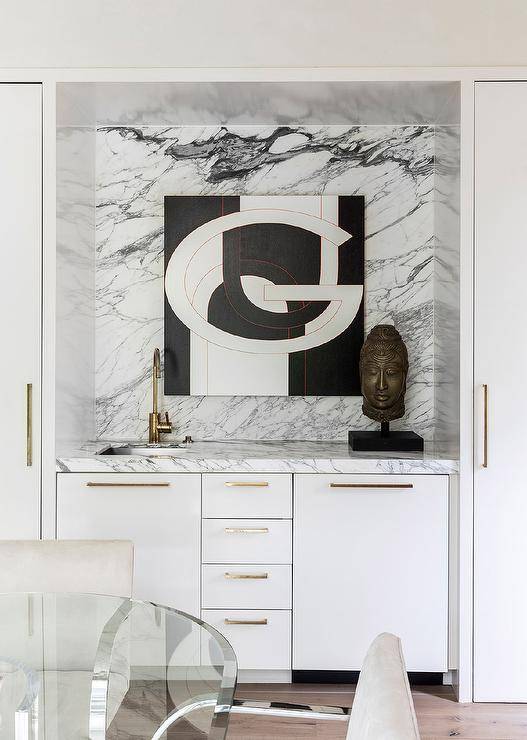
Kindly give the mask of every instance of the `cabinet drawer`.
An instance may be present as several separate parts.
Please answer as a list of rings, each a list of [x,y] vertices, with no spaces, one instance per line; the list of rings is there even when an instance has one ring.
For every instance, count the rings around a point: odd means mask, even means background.
[[[238,517],[243,518],[259,517],[266,518],[290,518],[292,514],[292,476],[287,474],[204,474],[202,479],[203,501],[203,517],[210,518]]]
[[[96,473],[86,474],[62,473],[57,476],[57,538],[62,539],[130,539],[134,544],[134,597],[169,605],[194,614],[199,613],[200,539],[200,475],[191,473],[163,474],[121,473]],[[174,563],[185,563],[185,568],[174,567]]]
[[[211,609],[225,608],[246,609],[291,609],[292,580],[291,567],[287,565],[268,565],[256,566],[239,565],[228,567],[221,565],[203,565],[202,570],[202,608]]]
[[[202,619],[214,627],[227,638],[235,651],[239,669],[280,669],[289,670],[291,666],[291,612],[287,610],[202,610]]]
[[[291,564],[292,560],[292,529],[290,520],[275,520],[209,519],[202,522],[202,535],[203,563]]]

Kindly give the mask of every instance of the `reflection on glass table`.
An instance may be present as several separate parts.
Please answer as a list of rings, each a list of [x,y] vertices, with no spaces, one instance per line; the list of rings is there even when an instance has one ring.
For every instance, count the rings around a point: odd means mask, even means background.
[[[106,596],[70,594],[2,594],[0,601],[0,738],[20,740],[103,740],[180,738],[224,740],[236,682],[236,660],[230,644],[211,627],[197,619],[175,610],[145,602]]]

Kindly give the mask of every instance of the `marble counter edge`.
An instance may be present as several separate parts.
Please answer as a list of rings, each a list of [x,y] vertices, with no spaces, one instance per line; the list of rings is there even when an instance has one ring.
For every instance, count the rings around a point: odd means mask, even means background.
[[[372,473],[415,474],[456,474],[459,469],[459,462],[454,456],[426,453],[422,456],[409,457],[383,456],[375,454],[352,453],[347,456],[343,454],[316,455],[316,446],[320,445],[321,451],[329,446],[335,448],[335,453],[340,452],[339,445],[345,451],[348,445],[337,443],[307,442],[305,454],[293,454],[287,452],[287,442],[283,454],[263,455],[254,454],[253,450],[245,455],[241,448],[237,456],[222,455],[210,456],[197,454],[194,448],[187,455],[180,453],[170,459],[159,459],[135,456],[102,456],[96,453],[107,447],[109,443],[99,443],[99,451],[92,442],[68,455],[62,455],[57,458],[57,472],[88,473],[169,473],[186,472],[201,473],[214,472],[327,473],[361,474]],[[261,443],[264,450],[269,450],[269,445]]]

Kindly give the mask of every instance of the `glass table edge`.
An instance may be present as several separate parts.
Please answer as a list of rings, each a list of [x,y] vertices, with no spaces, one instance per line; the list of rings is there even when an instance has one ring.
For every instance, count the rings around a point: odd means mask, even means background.
[[[27,592],[19,591],[0,592],[0,597],[5,596],[51,596],[92,597],[111,600],[119,603],[116,612],[125,604],[136,605],[142,605],[160,609],[168,613],[172,613],[187,619],[202,628],[210,634],[218,644],[222,652],[224,662],[221,683],[217,701],[217,709],[214,714],[212,724],[212,733],[210,737],[216,740],[222,740],[226,733],[230,710],[233,704],[237,682],[238,670],[236,655],[229,641],[215,628],[200,618],[178,609],[155,602],[123,596],[85,592],[67,592],[51,591],[47,592],[31,591]]]

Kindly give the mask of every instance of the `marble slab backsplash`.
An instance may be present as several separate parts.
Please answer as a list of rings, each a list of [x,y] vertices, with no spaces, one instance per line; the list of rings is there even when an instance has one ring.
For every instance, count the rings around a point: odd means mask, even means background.
[[[365,315],[366,331],[379,322],[395,323],[408,345],[410,365],[406,417],[393,425],[409,427],[432,439],[435,421],[434,392],[435,134],[434,126],[403,125],[332,126],[228,126],[103,126],[96,129],[95,384],[97,437],[120,439],[145,438],[151,398],[151,360],[154,347],[163,347],[163,196],[183,194],[333,194],[364,195],[366,199],[366,242]],[[167,397],[161,401],[173,420],[175,438],[189,433],[196,439],[346,439],[349,428],[372,428],[373,424],[362,415],[360,397]]]

